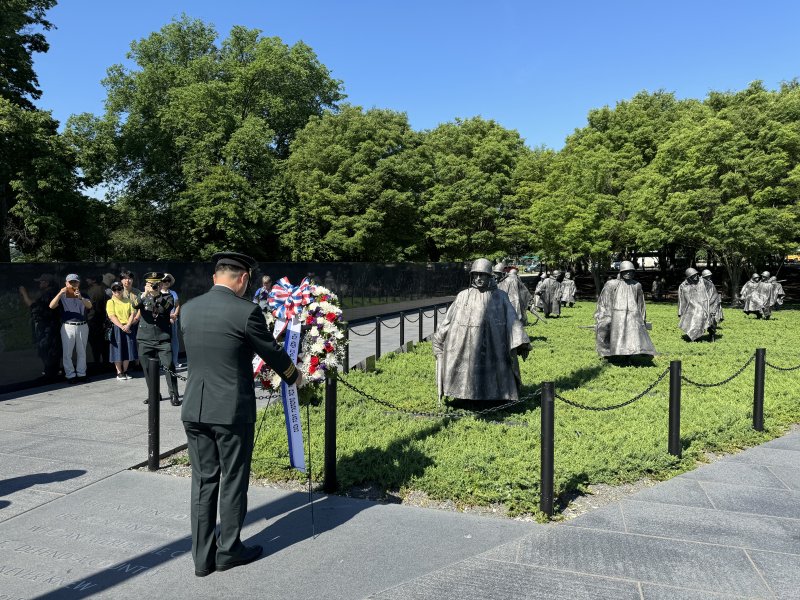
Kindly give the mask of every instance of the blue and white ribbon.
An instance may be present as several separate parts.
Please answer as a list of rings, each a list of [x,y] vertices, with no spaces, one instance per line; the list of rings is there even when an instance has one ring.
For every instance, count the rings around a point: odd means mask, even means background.
[[[287,432],[290,465],[302,472],[306,472],[305,457],[298,392],[295,384],[288,385],[284,380],[281,384],[281,392]],[[301,338],[301,324],[296,314],[288,323],[284,348],[294,364],[296,364]]]

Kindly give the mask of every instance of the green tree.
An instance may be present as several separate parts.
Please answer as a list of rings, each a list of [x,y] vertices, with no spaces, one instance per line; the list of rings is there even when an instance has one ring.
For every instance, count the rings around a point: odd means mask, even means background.
[[[312,118],[293,143],[287,165],[287,173],[295,199],[281,228],[285,235],[294,260],[314,260],[399,261],[424,258],[419,210],[423,173],[426,166],[414,151],[419,144],[420,135],[411,130],[405,114],[388,110],[374,109],[365,112],[359,107],[345,106],[338,112]]]
[[[106,184],[122,225],[111,234],[119,254],[142,258],[207,257],[222,248],[235,246],[262,258],[274,258],[277,248],[275,229],[282,199],[277,179],[295,134],[311,118],[342,99],[339,81],[334,80],[309,47],[300,42],[290,47],[274,37],[262,37],[259,31],[235,26],[218,47],[216,29],[201,21],[184,16],[144,39],[133,43],[128,57],[137,65],[132,71],[120,65],[111,66],[104,84],[107,90],[106,111],[102,117],[85,114],[72,117],[68,123],[70,139],[79,150],[81,166],[91,182]],[[156,244],[151,242],[165,231],[182,231]]]
[[[54,27],[45,17],[46,12],[56,5],[56,0],[0,0],[0,96],[23,108],[34,109],[33,100],[38,100],[41,96],[37,77],[33,69],[33,54],[47,52],[50,46],[41,30],[49,30]]]
[[[506,129],[494,121],[475,117],[443,124],[425,134],[419,151],[428,165],[425,175],[425,190],[422,195],[422,222],[425,228],[425,244],[428,257],[431,261],[471,259],[477,256],[495,255],[506,252],[508,241],[500,234],[515,222],[520,212],[518,201],[513,192],[513,176],[517,163],[526,151],[518,132]]]

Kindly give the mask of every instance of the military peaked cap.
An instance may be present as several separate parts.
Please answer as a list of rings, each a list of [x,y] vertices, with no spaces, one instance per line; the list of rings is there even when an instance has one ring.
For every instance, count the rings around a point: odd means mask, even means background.
[[[150,282],[161,282],[164,276],[163,273],[157,272],[147,272],[144,276],[145,281]]]
[[[255,269],[258,263],[254,258],[245,254],[234,252],[220,252],[212,255],[212,260],[215,264],[215,268],[220,265],[228,265],[248,271]]]

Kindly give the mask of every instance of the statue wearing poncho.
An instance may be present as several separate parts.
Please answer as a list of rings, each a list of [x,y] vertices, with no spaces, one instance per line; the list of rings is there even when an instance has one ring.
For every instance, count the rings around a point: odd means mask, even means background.
[[[716,327],[724,320],[724,315],[722,305],[722,299],[711,279],[712,274],[710,270],[704,269],[701,274],[701,282],[704,284],[709,295],[709,303],[711,315]]]
[[[638,354],[655,355],[655,349],[646,330],[646,311],[643,291],[641,285],[632,278],[634,271],[633,264],[627,261],[621,264],[621,279],[612,279],[607,281],[601,292],[594,317],[596,322],[596,346],[598,354],[603,357],[640,355]]]
[[[541,309],[547,316],[551,315],[559,316],[561,311],[561,283],[557,280],[561,273],[559,270],[554,270],[549,277],[543,280],[540,286],[537,286],[535,293],[541,298]]]
[[[679,328],[693,341],[698,339],[708,330],[714,332],[716,325],[713,319],[711,299],[705,283],[700,281],[700,276],[695,269],[689,267],[686,271],[686,279],[680,284],[678,292],[678,304]]]
[[[528,307],[531,303],[532,299],[531,293],[516,274],[510,273],[498,284],[498,289],[502,290],[506,292],[519,320],[523,326],[527,326],[528,322],[527,315]]]
[[[436,357],[440,394],[460,399],[479,400],[518,400],[520,379],[517,352],[524,358],[530,349],[529,339],[506,293],[498,289],[491,277],[491,263],[484,258],[474,262],[471,272],[472,283],[469,289],[460,292],[433,336],[433,350]]]

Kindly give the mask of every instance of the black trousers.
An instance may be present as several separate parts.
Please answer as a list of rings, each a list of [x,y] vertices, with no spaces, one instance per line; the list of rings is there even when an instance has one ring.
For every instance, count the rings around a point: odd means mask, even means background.
[[[247,509],[247,496],[254,439],[254,423],[226,425],[184,422],[188,445],[188,452],[192,468],[191,509],[192,553],[196,570],[203,571],[234,561],[240,556],[244,549],[240,536]],[[220,519],[219,534],[215,535],[216,519],[218,510]]]
[[[172,354],[170,341],[159,341],[139,340],[138,344],[139,358],[146,376],[146,381],[149,382],[148,371],[150,364],[149,358],[158,359],[162,367],[167,368],[174,372],[175,369]],[[164,373],[170,395],[178,395],[177,377],[168,373]]]

